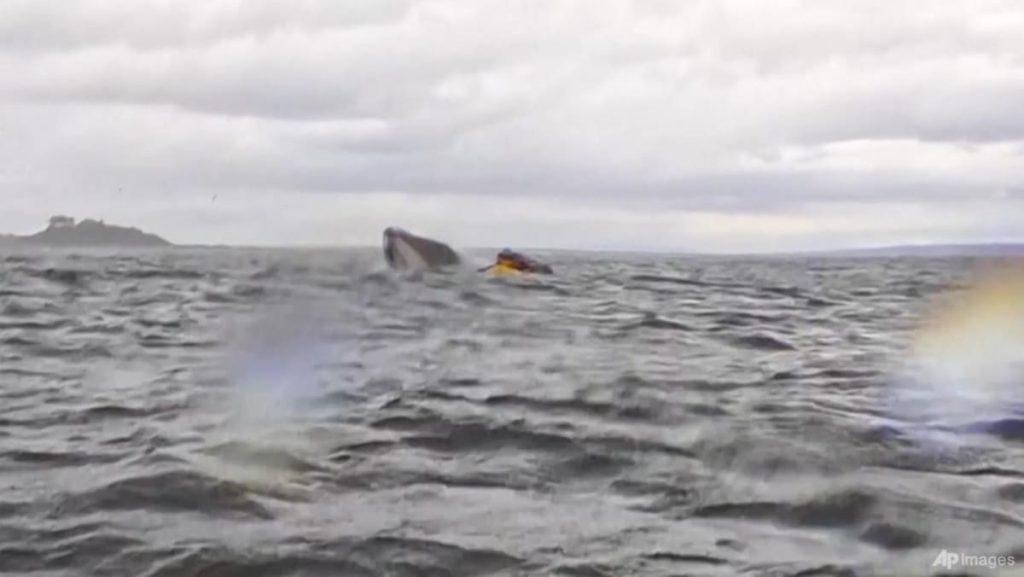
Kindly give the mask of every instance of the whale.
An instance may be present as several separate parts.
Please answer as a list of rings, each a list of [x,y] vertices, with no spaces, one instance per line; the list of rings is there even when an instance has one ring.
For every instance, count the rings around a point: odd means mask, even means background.
[[[383,249],[385,260],[391,269],[403,271],[413,271],[436,270],[460,265],[462,261],[459,253],[443,242],[414,234],[400,227],[390,226],[383,231]]]

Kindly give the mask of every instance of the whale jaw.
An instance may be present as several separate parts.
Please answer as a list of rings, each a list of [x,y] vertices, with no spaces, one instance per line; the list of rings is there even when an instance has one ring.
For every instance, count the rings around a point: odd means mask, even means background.
[[[415,235],[398,227],[389,227],[384,230],[383,237],[383,250],[386,261],[391,268],[397,270],[431,270],[460,264],[460,259],[457,253],[447,245],[438,241]]]

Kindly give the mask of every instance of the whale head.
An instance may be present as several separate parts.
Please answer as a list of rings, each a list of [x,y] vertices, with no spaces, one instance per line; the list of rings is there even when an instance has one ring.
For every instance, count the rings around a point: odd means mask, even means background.
[[[389,226],[383,232],[383,250],[385,259],[390,267],[397,270],[430,270],[459,264],[460,259],[457,253],[447,245],[435,240],[415,235],[398,226]]]

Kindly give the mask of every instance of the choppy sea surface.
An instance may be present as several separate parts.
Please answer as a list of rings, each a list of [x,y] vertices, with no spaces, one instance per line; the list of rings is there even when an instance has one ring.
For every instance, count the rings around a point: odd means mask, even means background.
[[[379,251],[178,249],[154,251],[0,252],[0,573],[45,576],[637,576],[801,576],[1014,574],[1014,568],[934,565],[940,552],[1010,557],[1024,569],[1024,422],[1019,414],[978,414],[965,426],[913,425],[906,403],[894,402],[912,339],[931,300],[962,287],[975,262],[967,259],[721,259],[566,253],[541,254],[558,274],[537,278],[489,277],[475,273],[401,275],[386,269]]]

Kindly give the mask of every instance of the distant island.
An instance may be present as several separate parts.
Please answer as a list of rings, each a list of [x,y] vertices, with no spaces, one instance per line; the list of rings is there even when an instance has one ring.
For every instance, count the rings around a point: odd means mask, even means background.
[[[156,235],[144,232],[137,228],[109,225],[100,220],[88,219],[77,222],[74,218],[66,216],[55,216],[50,219],[48,228],[37,233],[25,236],[9,235],[0,235],[0,245],[66,247],[152,247],[173,246],[170,242]]]

